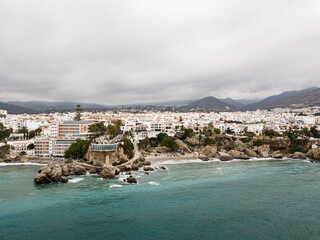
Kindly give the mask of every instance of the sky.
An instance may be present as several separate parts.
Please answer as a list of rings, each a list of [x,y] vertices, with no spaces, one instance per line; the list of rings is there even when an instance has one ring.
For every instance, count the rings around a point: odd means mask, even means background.
[[[106,104],[125,104],[192,99],[197,99],[208,96],[223,98],[230,97],[236,99],[259,99],[288,90],[295,90],[320,85],[320,0],[258,0],[217,0],[112,0],[0,0],[0,97],[0,101],[20,100],[71,101],[92,102]]]

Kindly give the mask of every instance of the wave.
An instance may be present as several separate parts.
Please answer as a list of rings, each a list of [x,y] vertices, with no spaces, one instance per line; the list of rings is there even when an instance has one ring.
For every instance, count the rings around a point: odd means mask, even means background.
[[[161,184],[158,183],[153,181],[149,181],[151,182],[148,182],[148,184],[157,186]]]
[[[115,184],[111,184],[109,188],[119,188],[123,187],[123,185]]]
[[[97,173],[92,174],[88,172],[83,176],[99,176],[99,174]]]
[[[74,183],[77,183],[85,179],[81,178],[72,178],[74,179],[69,179],[68,183],[69,182]]]
[[[13,166],[26,165],[30,165],[41,166],[45,166],[48,164],[33,163],[29,162],[25,162],[23,163],[0,163],[0,166]]]

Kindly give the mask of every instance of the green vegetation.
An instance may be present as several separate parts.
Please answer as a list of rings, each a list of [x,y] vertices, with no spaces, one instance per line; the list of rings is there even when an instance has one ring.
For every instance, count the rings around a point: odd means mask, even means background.
[[[27,146],[28,150],[31,150],[35,148],[35,145],[32,143]]]
[[[218,128],[214,128],[214,133],[217,134],[221,134],[221,130]]]
[[[113,138],[117,136],[117,135],[121,133],[121,128],[120,128],[122,123],[121,120],[118,120],[117,122],[113,124],[109,124],[107,127],[107,134],[111,136]]]
[[[83,110],[79,104],[77,105],[75,110],[76,114],[74,118],[75,121],[80,121],[81,119],[82,114],[81,116],[82,109]]]
[[[1,158],[5,157],[5,155],[10,153],[10,146],[8,145],[3,145],[5,146],[1,146],[0,149],[0,158]]]
[[[0,141],[4,140],[10,136],[10,131],[6,129],[7,130],[0,130]]]
[[[111,165],[116,166],[117,166],[122,164],[128,162],[128,160],[122,158],[122,160],[121,158],[119,162],[115,162]]]
[[[277,131],[271,130],[273,129],[264,128],[263,131],[263,135],[271,137],[275,137],[280,135]]]
[[[88,148],[90,144],[90,141],[86,140],[82,140],[78,139],[76,142],[72,143],[70,147],[65,151],[64,158],[69,159],[84,159],[85,155],[87,152]]]
[[[89,132],[91,132],[96,133],[101,135],[105,133],[107,131],[107,127],[105,126],[103,122],[100,122],[93,124],[89,126]]]
[[[126,154],[128,157],[130,159],[134,157],[134,146],[132,142],[130,141],[131,140],[125,137],[124,139],[123,137],[123,144],[120,146],[123,148],[124,154]]]
[[[175,141],[174,138],[170,137],[166,137],[161,141],[160,145],[163,146],[164,146],[170,149],[171,151],[176,150],[178,149],[178,145]]]
[[[211,146],[216,144],[216,141],[213,139],[207,137],[207,138],[204,139],[204,143],[203,144],[204,146],[211,145]]]
[[[255,140],[257,141],[253,141],[253,145],[255,146],[259,146],[258,147],[266,144],[266,143],[260,140]]]

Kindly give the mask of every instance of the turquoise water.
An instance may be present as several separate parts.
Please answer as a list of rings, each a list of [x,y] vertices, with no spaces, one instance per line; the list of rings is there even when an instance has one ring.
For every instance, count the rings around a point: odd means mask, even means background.
[[[76,177],[71,183],[34,186],[33,180],[40,166],[0,166],[0,239],[169,239],[320,239],[320,164],[297,160],[274,161],[210,162],[179,164],[162,164],[168,167],[167,171],[157,171],[146,176],[141,172],[135,172],[139,185],[124,185],[118,180],[102,180],[97,176],[92,175]]]

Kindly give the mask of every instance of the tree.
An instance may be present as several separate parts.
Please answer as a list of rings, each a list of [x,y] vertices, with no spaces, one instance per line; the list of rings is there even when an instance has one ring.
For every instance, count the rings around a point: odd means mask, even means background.
[[[35,145],[32,143],[27,146],[28,150],[31,150],[35,148]]]
[[[222,131],[218,128],[214,128],[214,132],[217,134],[220,134],[221,132]]]
[[[81,114],[82,110],[83,110],[79,104],[78,104],[75,110],[76,114],[74,118],[75,121],[80,121],[81,119]]]
[[[95,133],[100,133],[101,135],[107,131],[107,127],[105,126],[103,122],[99,122],[94,124],[93,124],[89,126],[89,131]]]
[[[130,159],[134,157],[134,146],[131,141],[127,138],[125,138],[127,137],[123,138],[123,142],[122,146],[124,154],[126,154],[128,157]]]
[[[314,126],[310,128],[310,132],[314,138],[320,138],[320,134],[319,131],[318,131],[316,126]]]
[[[0,122],[0,130],[3,130],[5,128],[3,124],[3,123]]]
[[[78,139],[77,141],[71,144],[69,148],[65,151],[64,158],[69,159],[82,159],[84,158],[90,144],[90,141],[86,140],[82,140]]]
[[[157,140],[160,142],[165,138],[169,136],[165,133],[159,133],[157,136]]]
[[[163,146],[164,146],[170,149],[171,151],[176,150],[178,149],[178,145],[172,137],[167,137],[163,139],[160,145]]]

